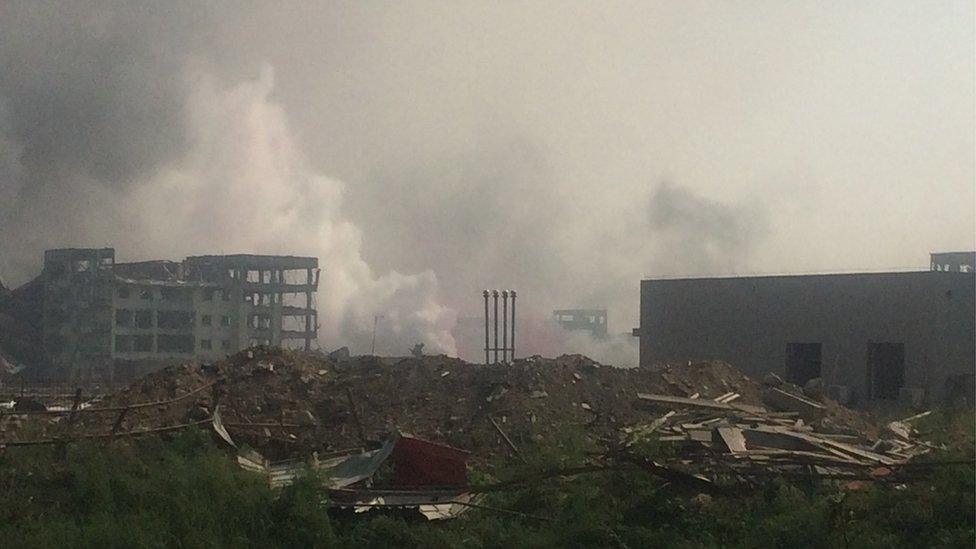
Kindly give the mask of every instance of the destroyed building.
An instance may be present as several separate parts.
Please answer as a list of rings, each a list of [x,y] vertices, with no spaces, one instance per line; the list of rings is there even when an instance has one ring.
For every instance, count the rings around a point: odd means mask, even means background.
[[[604,338],[608,335],[607,309],[565,309],[563,310],[553,310],[552,317],[561,328],[572,331],[584,331],[589,332],[593,337]]]
[[[976,252],[943,252],[930,254],[930,270],[935,271],[962,272],[973,272],[976,267]]]
[[[42,341],[47,361],[63,374],[89,376],[137,375],[172,360],[219,358],[247,347],[264,344],[309,349],[316,338],[318,326],[314,298],[318,282],[318,258],[262,255],[228,255],[188,257],[181,262],[167,261],[116,263],[113,248],[57,249],[45,251],[42,279],[43,293]]]
[[[878,273],[642,280],[641,285],[640,326],[634,332],[640,339],[640,364],[713,359],[726,360],[754,378],[771,371],[799,385],[819,377],[832,397],[845,403],[875,400],[941,401],[965,398],[972,402],[976,349],[974,331],[976,273],[970,270],[935,268],[931,271]]]

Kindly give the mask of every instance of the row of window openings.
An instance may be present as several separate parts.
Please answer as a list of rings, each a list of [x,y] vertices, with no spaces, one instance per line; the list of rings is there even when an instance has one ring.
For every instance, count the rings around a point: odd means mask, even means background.
[[[159,292],[159,298],[164,301],[188,301],[191,299],[192,289],[174,288],[166,288],[161,288]],[[156,298],[156,294],[152,288],[145,288],[137,291],[138,297],[143,300],[152,300]],[[132,290],[127,287],[121,287],[117,289],[116,294],[120,299],[127,299],[132,296]]]
[[[116,310],[115,321],[116,326],[123,327],[133,327],[143,329],[153,328],[154,324],[153,310],[135,310],[120,309]],[[176,329],[189,327],[193,326],[193,314],[183,311],[157,311],[156,325],[161,328],[168,329]],[[210,315],[201,315],[201,326],[213,326],[213,317]],[[220,317],[220,326],[229,328],[232,324],[230,316],[224,315]]]
[[[599,324],[601,325],[606,323],[606,317],[602,316],[580,316],[564,314],[560,315],[556,315],[559,322],[578,323]]]
[[[205,268],[200,271],[200,275],[203,280],[209,282],[219,282],[224,279],[239,280],[244,280],[251,283],[271,284],[275,283],[298,284],[309,284],[317,281],[317,268],[313,272],[310,280],[308,269],[302,268],[296,269],[272,270]]]
[[[116,313],[116,326],[122,327],[153,328],[153,310],[140,310],[134,311],[119,309]],[[157,311],[157,323],[160,328],[169,329],[192,327],[192,314],[180,311]],[[250,315],[249,327],[257,329],[271,329],[271,317],[267,315]],[[203,314],[201,318],[201,326],[208,327],[213,325],[213,319],[211,315]],[[231,327],[231,320],[230,316],[222,315],[220,319],[220,327]]]
[[[249,327],[257,329],[271,329],[271,317],[266,315],[256,315],[250,315]],[[201,320],[201,326],[212,326],[212,317],[209,315],[202,315]],[[221,326],[229,326],[229,318],[224,315],[221,319]]]
[[[153,352],[153,345],[154,335],[115,335],[115,352]],[[193,353],[193,338],[189,336],[181,336],[159,335],[156,340],[157,352],[174,352]],[[210,339],[199,339],[199,350],[212,350],[214,346],[214,341]],[[230,339],[224,339],[219,342],[221,350],[230,350],[231,344]]]
[[[953,265],[949,263],[943,264],[933,263],[931,270],[948,272],[953,270]],[[973,272],[973,266],[968,264],[960,264],[958,267],[958,272]]]
[[[213,346],[213,343],[211,339],[200,339],[199,342],[201,350],[212,350]],[[225,339],[220,342],[222,350],[230,350],[230,340]]]
[[[248,293],[243,295],[243,301],[249,303],[256,305],[268,305],[278,303],[278,294],[272,293]],[[160,291],[160,298],[165,301],[190,301],[190,290],[172,288],[162,288]],[[221,300],[226,301],[230,301],[230,292],[222,289],[206,289],[203,294],[203,300],[208,301]],[[142,289],[138,294],[140,299],[146,300],[150,300],[154,299],[155,295],[152,289]],[[131,292],[129,288],[123,287],[117,290],[118,298],[127,299],[131,296]]]

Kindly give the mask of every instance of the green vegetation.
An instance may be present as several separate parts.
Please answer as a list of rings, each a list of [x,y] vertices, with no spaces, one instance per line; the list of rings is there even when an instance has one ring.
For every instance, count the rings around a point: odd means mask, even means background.
[[[0,539],[5,547],[586,547],[973,547],[976,542],[974,527],[976,472],[971,464],[936,468],[919,481],[903,485],[865,483],[860,490],[845,490],[827,482],[774,480],[733,497],[710,497],[682,491],[636,469],[615,469],[567,478],[548,479],[516,490],[487,494],[484,505],[521,512],[526,516],[475,510],[451,521],[429,522],[404,514],[372,512],[364,515],[330,514],[319,504],[325,496],[320,479],[308,478],[274,495],[260,479],[243,471],[203,432],[186,432],[170,438],[71,446],[65,454],[51,447],[7,449],[0,457],[0,491],[5,497],[0,509]],[[582,465],[590,449],[577,434],[570,432],[522,450],[527,463],[487,466],[471,473],[478,485],[501,482],[548,470]],[[941,424],[955,448],[931,459],[972,459],[972,417],[962,419],[944,416],[929,418],[924,427],[935,434]]]

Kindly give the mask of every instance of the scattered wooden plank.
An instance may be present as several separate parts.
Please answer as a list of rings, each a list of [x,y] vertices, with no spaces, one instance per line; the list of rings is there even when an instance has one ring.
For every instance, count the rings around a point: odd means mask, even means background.
[[[886,465],[893,465],[897,462],[883,455],[863,449],[838,441],[816,437],[812,437],[806,434],[802,435],[819,440],[825,445],[837,450]]]
[[[638,400],[645,403],[676,405],[727,411],[742,412],[761,415],[766,413],[765,408],[745,404],[721,403],[705,399],[696,399],[664,395],[641,393],[637,393]]]
[[[725,398],[726,398],[735,393],[732,392],[728,392],[714,398],[713,400],[717,402],[723,402]]]
[[[911,426],[903,421],[894,421],[887,424],[887,430],[901,439],[907,441],[911,439],[911,432],[912,430]]]
[[[809,423],[821,420],[826,412],[824,407],[817,403],[809,399],[796,395],[787,392],[777,388],[770,388],[763,392],[763,402],[772,407],[778,410],[795,412],[799,413],[800,417]]]
[[[648,427],[647,433],[653,432],[665,424],[668,420],[677,413],[673,410],[668,412],[663,416],[654,420]]]
[[[914,421],[928,416],[932,413],[931,409],[930,411],[923,412],[909,417],[898,421],[901,423],[908,424]]]
[[[776,461],[778,457],[780,461],[794,462],[817,463],[832,463],[850,465],[864,465],[863,461],[858,460],[847,457],[836,456],[831,454],[808,451],[758,448],[753,448],[737,455],[751,459],[758,458],[765,461]]]
[[[843,442],[854,443],[860,443],[861,437],[854,435],[843,434],[827,433],[818,432],[815,436],[826,438]]]
[[[488,419],[493,426],[501,436],[505,442],[517,457],[524,463],[526,462],[525,458],[522,455],[519,450],[516,446],[498,424],[491,416],[487,416]]]
[[[747,451],[746,441],[741,429],[734,427],[724,426],[717,428],[717,432],[731,452],[734,454],[742,453]]]

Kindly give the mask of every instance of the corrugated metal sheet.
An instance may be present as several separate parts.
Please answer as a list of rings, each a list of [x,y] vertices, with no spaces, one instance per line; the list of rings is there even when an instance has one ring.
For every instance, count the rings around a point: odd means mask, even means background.
[[[212,416],[212,424],[215,431],[223,440],[233,447],[238,447],[234,442],[224,426],[223,426],[220,414],[220,407],[218,404],[214,409]]]
[[[395,484],[402,487],[437,486],[462,486],[467,484],[466,463],[469,452],[404,435],[399,438],[392,455],[395,469]]]
[[[466,462],[469,452],[404,435],[394,434],[378,449],[331,456],[324,460],[312,459],[310,463],[303,460],[292,460],[270,463],[254,450],[243,446],[238,449],[237,461],[243,469],[265,475],[274,490],[292,484],[296,479],[314,469],[323,473],[332,492],[332,506],[352,508],[357,512],[363,512],[376,508],[414,508],[429,520],[453,518],[468,510],[476,497],[463,491],[463,487],[467,485]],[[351,486],[371,478],[392,455],[394,465],[393,490],[347,489]],[[215,414],[214,426],[221,429],[219,415]],[[401,490],[407,488],[426,487],[421,490]]]
[[[386,460],[398,445],[399,437],[392,437],[379,449],[355,455],[348,456],[331,467],[324,467],[320,465],[320,470],[328,477],[330,488],[342,488],[371,477]]]
[[[415,509],[429,520],[437,520],[454,518],[470,509],[477,496],[463,492],[459,493],[446,495],[442,493],[432,494],[417,493],[411,494],[385,494],[372,497],[362,497],[353,504],[335,504],[334,506],[347,508],[352,507],[356,513],[364,513],[374,509],[391,508],[400,508]]]

